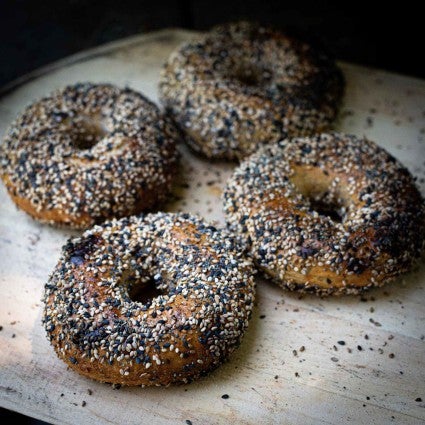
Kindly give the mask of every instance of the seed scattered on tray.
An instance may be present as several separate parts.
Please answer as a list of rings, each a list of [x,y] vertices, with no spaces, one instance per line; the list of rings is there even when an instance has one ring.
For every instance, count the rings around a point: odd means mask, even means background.
[[[382,326],[381,323],[376,321],[372,318],[370,318],[369,321],[371,323],[378,327],[381,327]]]
[[[374,121],[373,118],[368,116],[366,119],[366,124],[367,128],[372,128],[373,126]]]

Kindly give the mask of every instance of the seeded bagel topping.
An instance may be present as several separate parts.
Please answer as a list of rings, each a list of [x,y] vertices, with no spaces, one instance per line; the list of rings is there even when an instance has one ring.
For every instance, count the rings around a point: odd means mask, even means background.
[[[230,228],[243,236],[258,267],[283,287],[322,294],[355,293],[368,288],[384,284],[410,268],[414,259],[419,256],[423,247],[425,234],[425,213],[424,202],[408,170],[386,151],[371,141],[353,136],[334,133],[282,141],[274,146],[265,147],[242,163],[231,178],[224,193],[225,215]]]
[[[62,257],[45,287],[45,307],[43,321],[49,337],[59,356],[72,367],[81,373],[98,380],[129,385],[163,385],[188,382],[218,366],[239,344],[247,325],[253,305],[254,289],[252,264],[237,241],[226,230],[219,230],[199,218],[186,214],[158,213],[106,222],[87,231],[81,237],[70,241],[64,246]],[[153,297],[138,301],[131,298],[137,291],[146,292],[150,284],[157,292]]]
[[[114,216],[118,217],[148,209],[166,198],[177,163],[177,152],[175,148],[176,130],[161,114],[156,106],[140,94],[130,89],[120,89],[111,85],[84,83],[66,87],[28,106],[10,127],[0,148],[0,173],[12,198],[20,207],[39,220],[80,227],[84,227]]]
[[[170,115],[185,134],[185,140],[196,151],[208,157],[232,159],[241,158],[255,151],[258,146],[267,143],[276,142],[286,136],[308,135],[328,128],[336,115],[343,91],[343,77],[333,60],[321,50],[272,29],[244,22],[218,26],[198,41],[186,43],[171,55],[161,72],[160,87],[161,99]]]

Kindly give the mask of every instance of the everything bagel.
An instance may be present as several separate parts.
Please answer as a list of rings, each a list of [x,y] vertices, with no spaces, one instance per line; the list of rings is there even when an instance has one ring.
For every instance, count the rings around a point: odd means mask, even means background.
[[[310,135],[328,129],[336,115],[343,91],[344,84],[342,74],[331,58],[322,51],[278,31],[245,22],[218,26],[200,40],[185,44],[170,56],[161,73],[160,86],[161,99],[170,115],[185,134],[185,141],[196,151],[210,158],[240,159],[255,151],[262,144],[276,142],[286,136]]]
[[[64,248],[62,256],[45,289],[45,306],[43,320],[48,336],[59,357],[73,369],[85,376],[105,382],[127,385],[168,385],[174,383],[186,383],[212,370],[222,363],[239,344],[247,326],[253,305],[254,289],[252,264],[243,254],[243,250],[227,231],[222,231],[196,217],[185,214],[158,213],[106,222],[87,231],[81,237],[69,242]],[[142,302],[131,300],[131,294],[136,290],[145,291],[148,283],[152,282],[160,294]]]
[[[425,231],[425,216],[424,201],[407,169],[382,148],[369,140],[341,134],[323,134],[309,138],[300,138],[282,141],[273,146],[265,147],[242,163],[230,180],[224,193],[226,221],[234,231],[244,236],[257,266],[281,286],[294,290],[327,294],[357,293],[370,287],[382,285],[409,269],[423,247]]]
[[[175,146],[177,136],[176,129],[161,114],[157,107],[140,94],[130,89],[120,89],[111,85],[84,83],[66,87],[28,106],[11,126],[0,149],[0,174],[13,201],[23,210],[39,221],[84,228],[108,218],[125,216],[152,208],[156,204],[164,200],[169,192],[172,178],[176,170],[178,156]]]

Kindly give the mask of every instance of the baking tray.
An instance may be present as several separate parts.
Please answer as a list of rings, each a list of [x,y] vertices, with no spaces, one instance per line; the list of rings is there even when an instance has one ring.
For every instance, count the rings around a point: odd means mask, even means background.
[[[270,283],[258,280],[257,303],[250,326],[241,346],[224,365],[207,377],[188,385],[165,388],[115,388],[85,378],[69,370],[55,355],[47,340],[41,321],[43,287],[60,254],[60,249],[66,239],[80,233],[39,224],[17,209],[0,186],[0,291],[2,299],[0,314],[0,406],[57,424],[139,423],[162,424],[228,424],[339,423],[343,422],[417,424],[425,419],[425,376],[424,335],[425,269],[423,260],[412,272],[385,287],[357,296],[323,299],[286,292]],[[173,49],[197,33],[180,30],[166,30],[123,40],[73,56],[21,78],[4,89],[0,101],[0,134],[29,102],[69,83],[80,81],[109,82],[141,91],[154,101],[158,101],[157,88],[160,67]],[[377,70],[341,63],[347,82],[346,96],[336,129],[370,137],[403,162],[418,179],[418,183],[424,193],[425,82]],[[182,175],[175,187],[174,200],[163,208],[196,213],[223,224],[220,196],[225,182],[235,165],[203,160],[192,155],[182,146]]]

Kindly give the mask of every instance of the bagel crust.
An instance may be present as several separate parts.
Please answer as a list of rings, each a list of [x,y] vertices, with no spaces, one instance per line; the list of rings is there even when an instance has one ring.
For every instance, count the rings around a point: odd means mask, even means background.
[[[185,134],[185,140],[194,150],[210,158],[240,159],[255,151],[262,144],[276,142],[285,137],[308,135],[328,129],[336,115],[343,92],[344,82],[341,72],[327,54],[287,35],[272,29],[245,22],[240,22],[218,26],[200,40],[185,44],[172,54],[163,68],[159,85],[161,99],[170,115]]]
[[[370,141],[353,136],[334,133],[282,141],[273,146],[265,147],[242,163],[228,183],[224,196],[226,221],[234,231],[244,236],[256,265],[281,286],[289,289],[320,294],[354,294],[369,288],[382,285],[409,269],[423,248],[425,232],[425,216],[424,201],[407,169],[382,148]]]
[[[80,374],[104,382],[127,385],[167,385],[177,383],[187,383],[217,367],[237,348],[247,327],[253,305],[254,294],[253,267],[236,240],[225,230],[219,230],[196,217],[185,214],[157,213],[110,221],[86,231],[81,237],[68,242],[63,249],[62,257],[45,287],[43,322],[51,343],[59,357]],[[151,281],[162,294],[144,301],[133,301],[129,295],[137,288],[145,290]]]
[[[152,208],[157,203],[164,200],[169,192],[172,178],[176,171],[178,157],[175,145],[177,137],[176,129],[160,112],[156,106],[140,94],[130,89],[120,89],[111,85],[84,83],[66,87],[28,106],[11,126],[0,149],[0,174],[13,201],[34,218],[43,222],[66,225],[77,228],[83,228],[109,218],[125,216]]]

